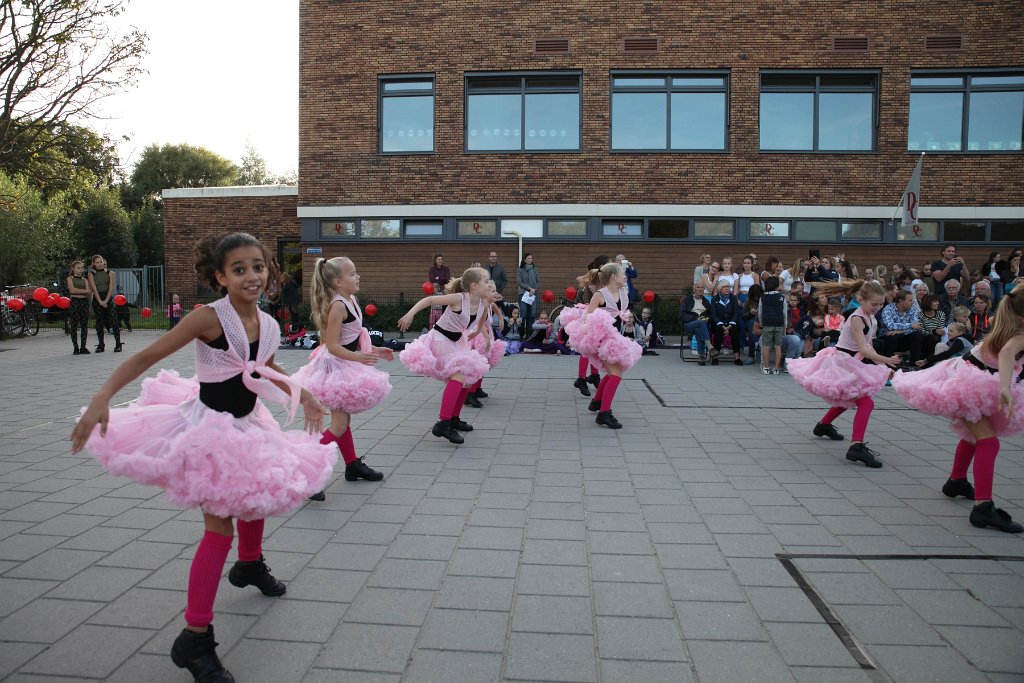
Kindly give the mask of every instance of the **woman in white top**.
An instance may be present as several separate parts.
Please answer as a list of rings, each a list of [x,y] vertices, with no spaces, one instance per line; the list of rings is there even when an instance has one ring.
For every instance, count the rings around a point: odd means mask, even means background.
[[[758,274],[753,271],[753,260],[749,257],[743,258],[743,270],[737,277],[737,286],[738,296],[740,303],[745,303],[747,299],[750,287],[756,284],[760,284],[760,278]]]
[[[790,291],[793,281],[797,279],[802,279],[805,269],[805,263],[804,259],[798,258],[790,268],[782,272],[779,276],[782,290],[787,293]]]
[[[702,278],[708,272],[713,259],[710,254],[706,253],[701,256],[701,264],[696,267],[694,271],[694,277],[693,282],[695,283],[700,282]]]
[[[736,291],[739,277],[736,273],[733,272],[733,265],[731,257],[724,257],[721,262],[721,269],[715,281],[716,286],[714,291],[717,291],[718,282],[719,283],[724,280],[729,282],[733,291]]]
[[[717,261],[713,261],[709,266],[709,272],[703,275],[702,276],[700,281],[704,286],[706,292],[714,292],[716,287],[720,270],[720,266]]]

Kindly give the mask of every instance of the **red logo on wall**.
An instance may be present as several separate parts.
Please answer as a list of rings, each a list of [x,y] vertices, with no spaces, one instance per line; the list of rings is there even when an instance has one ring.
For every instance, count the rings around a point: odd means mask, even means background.
[[[770,224],[766,224],[765,227],[765,233],[770,236],[773,235],[773,226]]]
[[[621,223],[618,226],[618,232],[623,235],[627,234],[626,233],[626,228],[625,224]]]
[[[920,237],[922,232],[920,226],[915,224],[912,228],[913,236],[916,237]]]
[[[478,222],[474,222],[472,228],[474,232],[474,233],[479,234],[481,233],[481,227],[479,223]]]
[[[334,227],[336,234],[340,235],[343,234],[343,225],[339,223],[335,223]]]

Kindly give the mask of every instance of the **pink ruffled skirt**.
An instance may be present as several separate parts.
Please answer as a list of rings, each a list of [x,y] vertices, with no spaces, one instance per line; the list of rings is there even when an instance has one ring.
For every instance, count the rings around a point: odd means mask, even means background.
[[[184,507],[199,507],[210,515],[251,520],[288,513],[301,505],[309,496],[323,489],[331,475],[339,452],[335,445],[320,445],[318,438],[301,431],[284,431],[260,400],[251,413],[240,418],[208,408],[198,398],[198,382],[181,378],[176,372],[161,371],[156,378],[145,380],[139,401],[123,408],[112,409],[106,436],[101,436],[97,426],[87,443],[87,448],[110,473],[164,489],[169,500]]]
[[[1014,413],[1009,416],[1001,409],[999,397],[999,376],[976,367],[962,358],[954,358],[916,372],[899,372],[892,378],[892,385],[897,394],[907,405],[922,412],[951,420],[954,433],[972,443],[975,439],[963,422],[976,422],[984,417],[988,418],[998,436],[1010,436],[1021,432],[1024,428],[1024,384],[1014,382],[1011,386],[1015,404]],[[1020,371],[1016,367],[1014,376]]]
[[[418,337],[399,354],[400,361],[411,373],[447,382],[453,375],[463,374],[465,386],[473,385],[482,378],[488,369],[488,361],[470,347],[464,336],[457,341],[453,341],[432,329],[425,335]]]
[[[633,367],[642,355],[642,348],[633,339],[623,336],[614,323],[614,318],[609,314],[599,309],[587,316],[577,317],[570,313],[570,322],[564,325],[569,336],[569,345],[576,351],[587,358],[600,372],[609,364],[619,365],[624,372]]]
[[[339,358],[330,353],[324,344],[312,352],[309,362],[295,373],[295,378],[323,404],[332,410],[345,412],[350,414],[362,412],[374,407],[386,399],[392,389],[388,374],[372,366]]]
[[[846,408],[853,408],[857,399],[866,396],[873,396],[884,386],[891,373],[890,368],[884,365],[862,363],[861,359],[838,350],[835,346],[820,351],[812,358],[800,358],[787,361],[787,367],[792,378],[803,388],[810,393],[823,399],[831,405]]]
[[[486,359],[489,369],[493,369],[501,360],[504,356],[507,346],[507,342],[500,340],[492,340],[489,350],[486,350],[486,339],[482,333],[469,341],[470,347],[479,354]]]

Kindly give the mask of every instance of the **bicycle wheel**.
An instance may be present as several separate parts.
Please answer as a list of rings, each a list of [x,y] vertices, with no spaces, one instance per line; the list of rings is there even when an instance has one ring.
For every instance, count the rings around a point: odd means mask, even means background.
[[[37,313],[26,310],[22,310],[23,324],[23,330],[20,334],[27,334],[31,336],[37,336],[40,327],[39,316]]]
[[[24,326],[24,322],[19,314],[9,311],[4,311],[2,318],[2,327],[0,327],[0,336],[7,338],[23,335]]]

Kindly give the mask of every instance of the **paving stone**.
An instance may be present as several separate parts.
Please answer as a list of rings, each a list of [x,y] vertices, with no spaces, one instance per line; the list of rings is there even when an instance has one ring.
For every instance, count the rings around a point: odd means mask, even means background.
[[[179,544],[155,543],[143,541],[134,541],[107,555],[98,561],[98,565],[152,570],[160,567],[180,554],[185,546]]]
[[[388,546],[359,544],[328,543],[322,550],[314,555],[309,562],[309,566],[315,568],[371,571],[377,566],[384,554],[388,550]]]
[[[430,612],[424,625],[418,643],[418,647],[449,651],[495,652],[502,653],[505,647],[509,621],[509,615],[505,612],[495,612],[455,609],[435,609]],[[465,676],[455,676],[454,680]]]
[[[1000,672],[1024,677],[1024,633],[1014,628],[995,628],[972,626],[936,626],[948,644],[949,643],[973,665],[985,672]]]
[[[893,680],[911,683],[924,683],[928,681],[944,680],[971,683],[980,683],[987,680],[986,676],[972,667],[959,653],[947,646],[933,647],[898,645],[875,645],[870,648],[870,653]]]
[[[288,585],[288,595],[290,599],[349,603],[353,600],[369,576],[366,572],[306,568]]]
[[[490,549],[499,550],[521,550],[523,543],[523,530],[519,528],[485,527],[466,527],[457,541],[460,548]]]
[[[501,578],[512,578],[516,576],[519,560],[519,553],[515,551],[457,549],[447,569],[447,574],[456,575]]]
[[[412,657],[403,680],[412,681],[450,681],[463,680],[484,683],[501,681],[502,656],[495,654],[460,652],[440,652],[429,650],[416,650]]]
[[[402,529],[402,534],[415,534],[431,536],[460,536],[467,520],[466,516],[430,515],[414,514]]]
[[[0,678],[7,681],[9,675],[46,648],[45,644],[5,642],[3,645],[3,657],[0,657]]]
[[[910,608],[904,605],[887,606],[883,605],[835,605],[833,609],[842,622],[862,644],[919,645],[941,645],[942,641],[939,633]]]
[[[589,683],[598,681],[594,637],[578,635],[514,633],[510,635],[506,659],[506,677],[514,679]]]
[[[682,662],[658,662],[615,660],[602,659],[600,663],[601,680],[607,683],[633,683],[640,681],[647,683],[689,683],[696,680],[688,663]]]
[[[317,657],[320,649],[318,645],[292,642],[258,640],[246,638],[236,645],[223,660],[224,664],[238,680],[256,683],[274,683],[299,680]]]
[[[71,632],[92,615],[104,607],[102,603],[73,600],[37,599],[6,617],[0,624],[0,641],[55,643],[67,634]]]
[[[413,649],[419,629],[412,627],[366,624],[354,624],[342,623],[321,650],[313,665],[317,667],[336,669],[345,668],[373,672],[403,672]]]
[[[900,589],[895,592],[929,624],[936,625],[971,626],[985,626],[1004,627],[1008,625],[995,611],[987,607],[965,591],[948,591]]]
[[[823,619],[799,588],[773,587],[748,587],[744,589],[751,605],[758,614],[762,621],[796,622],[807,623],[821,623]]]
[[[825,624],[808,624],[766,623],[765,626],[785,662],[791,666],[815,666],[854,667],[858,666],[857,662],[838,638],[832,628]]]
[[[4,578],[0,577],[0,618],[5,617],[53,589],[61,585],[59,582],[28,579]],[[2,629],[2,622],[0,622],[0,629]]]
[[[435,600],[435,608],[455,608],[469,610],[494,610],[507,612],[511,610],[515,581],[511,579],[475,577],[471,576],[446,576]]]
[[[663,577],[657,559],[653,556],[601,555],[590,555],[591,578],[596,581],[635,582],[642,583],[662,583]]]
[[[673,600],[714,601],[733,601],[738,602],[746,600],[746,596],[730,570],[698,570],[694,569],[678,570],[664,570],[665,582]]]
[[[547,564],[587,566],[587,544],[582,541],[528,539],[523,543],[522,564]]]
[[[700,602],[688,601],[675,603],[675,611],[685,639],[692,640],[763,641],[768,640],[768,636],[761,624],[757,615],[747,603]]]
[[[382,589],[368,587],[361,590],[346,612],[344,621],[353,623],[358,622],[363,623],[420,626],[423,622],[433,600],[433,591],[412,590]]]
[[[387,552],[387,557],[391,558],[425,560],[448,560],[451,556],[457,540],[450,537],[434,537],[400,534],[390,546]]]
[[[726,681],[790,682],[794,680],[780,656],[769,643],[725,641],[694,641],[687,644],[698,679],[702,681]]]
[[[139,588],[132,588],[112,601],[104,608],[88,619],[89,623],[116,626],[158,630],[179,614],[184,607],[181,594],[177,592]]]
[[[345,615],[345,607],[336,603],[290,599],[286,596],[275,600],[269,609],[260,617],[246,635],[258,641],[289,641],[303,643],[325,643]]]
[[[595,618],[598,634],[598,649],[601,657],[611,659],[639,659],[645,661],[687,661],[687,655],[676,624],[674,620],[625,617],[600,616]]]
[[[7,560],[19,562],[23,562],[32,558],[63,542],[65,539],[61,537],[18,533],[0,541],[0,560]]]
[[[599,615],[668,618],[674,618],[673,607],[664,586],[657,584],[624,583],[594,582],[593,587],[595,607],[594,614]]]
[[[586,527],[584,522],[580,521],[539,519],[531,518],[526,525],[525,537],[533,539],[564,540],[573,540],[586,541]]]
[[[59,676],[105,678],[127,659],[151,636],[151,632],[137,629],[92,625],[82,625],[21,668],[23,672]]]
[[[579,597],[518,595],[514,602],[511,626],[513,631],[522,631],[534,633],[554,633],[587,634],[593,633],[593,603],[589,597]]]

